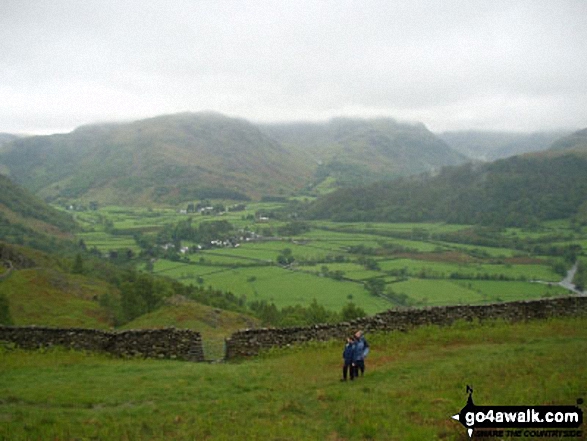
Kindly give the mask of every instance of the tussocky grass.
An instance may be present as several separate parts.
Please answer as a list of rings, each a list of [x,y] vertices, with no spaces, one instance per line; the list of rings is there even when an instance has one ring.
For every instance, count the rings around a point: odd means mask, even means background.
[[[0,439],[80,439],[165,440],[169,439],[246,440],[420,440],[425,439],[466,440],[467,436],[462,426],[449,418],[466,404],[465,385],[473,385],[475,402],[481,405],[510,405],[575,404],[577,399],[587,397],[586,345],[587,341],[587,317],[509,324],[499,321],[480,323],[460,322],[448,328],[424,327],[407,333],[373,334],[367,336],[371,346],[365,377],[352,382],[340,383],[342,342],[313,343],[286,349],[272,350],[255,359],[214,365],[137,359],[124,360],[57,349],[44,351],[0,350]]]

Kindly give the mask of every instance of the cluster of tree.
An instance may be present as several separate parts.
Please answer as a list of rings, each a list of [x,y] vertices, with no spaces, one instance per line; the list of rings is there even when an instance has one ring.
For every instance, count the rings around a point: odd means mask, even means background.
[[[525,281],[528,279],[523,275],[516,277],[509,276],[502,274],[478,273],[473,274],[467,273],[461,273],[456,271],[450,273],[449,276],[450,279],[467,279],[486,280],[509,281]]]
[[[364,268],[368,270],[379,271],[380,269],[379,263],[373,258],[362,256],[361,255],[357,261],[358,263],[364,266]]]
[[[312,266],[317,264],[332,263],[342,263],[352,261],[350,257],[340,254],[327,254],[318,258],[306,257],[300,257],[295,259],[299,264],[304,265]]]
[[[475,226],[470,228],[449,233],[438,233],[430,235],[430,239],[460,244],[474,245],[486,247],[507,248],[519,250],[534,255],[561,256],[570,262],[574,262],[576,256],[582,252],[582,248],[580,244],[556,244],[556,242],[567,242],[576,239],[572,234],[555,234],[543,235],[536,237],[528,236],[524,237],[507,235],[501,234],[506,230],[501,227],[493,226]],[[468,254],[475,257],[484,258],[490,257],[490,255],[482,250],[474,249],[472,250],[466,250]]]
[[[197,203],[188,203],[186,207],[186,213],[194,213],[206,209],[212,212],[221,213],[226,211],[225,205],[221,203],[217,203],[213,204],[210,200],[204,200]]]
[[[277,308],[274,303],[269,303],[266,301],[257,301],[251,302],[250,307],[256,317],[260,319],[263,324],[282,327],[305,326],[326,323],[337,323],[343,321],[347,321],[366,316],[365,311],[351,302],[347,303],[340,312],[330,311],[325,308],[314,299],[310,305],[306,307],[299,305],[285,307],[281,309]]]
[[[290,248],[286,248],[281,251],[281,252],[276,259],[278,264],[283,266],[287,266],[292,264],[295,260],[295,259]]]
[[[384,279],[380,278],[374,278],[367,280],[364,284],[365,289],[373,296],[382,297],[395,304],[399,306],[411,306],[415,304],[415,303],[407,294],[403,293],[398,293],[393,290],[391,286],[386,286]]]
[[[323,276],[323,277],[327,277],[331,278],[335,280],[341,280],[344,278],[345,272],[341,270],[339,270],[331,271],[326,265],[322,265],[321,269],[319,274]]]
[[[205,222],[200,223],[196,226],[192,225],[192,219],[188,218],[187,220],[181,221],[176,224],[168,224],[164,226],[162,230],[158,233],[156,241],[159,245],[168,243],[177,244],[182,240],[187,240],[197,243],[208,244],[214,240],[225,240],[231,237],[235,234],[235,230],[232,224],[225,220],[221,220]]]
[[[174,295],[180,295],[206,305],[242,313],[250,313],[246,306],[244,297],[238,297],[233,294],[207,288],[201,286],[187,285],[175,280],[137,271],[134,266],[134,262],[119,263],[114,264],[107,260],[97,258],[87,253],[77,253],[74,257],[70,258],[69,271],[75,274],[80,274],[104,280],[112,285],[120,295],[108,293],[101,296],[99,300],[102,307],[107,309],[116,325],[124,324],[144,314],[154,311],[164,304],[165,299]]]
[[[342,189],[317,200],[305,213],[310,218],[326,218],[338,221],[381,221],[404,222],[439,221],[464,224],[519,226],[537,225],[539,221],[572,217],[577,214],[587,192],[587,156],[569,153],[556,156],[535,156],[515,157],[497,161],[489,164],[446,167],[436,176],[424,175],[379,183],[364,187]]]

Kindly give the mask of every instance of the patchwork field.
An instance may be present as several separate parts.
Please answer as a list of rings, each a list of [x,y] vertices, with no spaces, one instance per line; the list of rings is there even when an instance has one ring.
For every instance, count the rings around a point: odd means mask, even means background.
[[[572,230],[567,222],[550,222],[532,231],[511,228],[500,230],[476,230],[471,226],[436,223],[413,224],[306,222],[303,232],[291,235],[281,235],[277,232],[288,223],[271,217],[260,223],[255,221],[257,213],[272,213],[283,205],[279,203],[250,203],[244,211],[212,216],[180,213],[177,209],[143,209],[119,207],[106,207],[95,212],[85,212],[78,216],[87,231],[78,234],[88,247],[96,246],[101,252],[129,249],[137,256],[142,248],[133,236],[137,232],[153,239],[162,228],[188,219],[195,226],[220,220],[229,222],[236,231],[256,232],[257,236],[253,241],[241,241],[237,247],[208,247],[196,252],[190,251],[171,260],[159,255],[152,263],[152,273],[173,278],[185,283],[229,291],[238,296],[246,296],[248,301],[264,300],[280,307],[298,304],[307,305],[314,300],[329,309],[339,311],[350,299],[370,314],[396,306],[421,306],[471,302],[476,303],[533,298],[566,294],[565,290],[557,286],[533,283],[539,281],[555,284],[565,276],[561,269],[568,268],[573,264],[558,255],[535,254],[532,249],[549,250],[548,246],[581,246],[587,242],[587,228]],[[182,241],[182,245],[194,250],[201,244],[191,241]],[[280,256],[289,255],[288,265],[280,264]],[[368,287],[376,282],[379,286],[379,292]]]

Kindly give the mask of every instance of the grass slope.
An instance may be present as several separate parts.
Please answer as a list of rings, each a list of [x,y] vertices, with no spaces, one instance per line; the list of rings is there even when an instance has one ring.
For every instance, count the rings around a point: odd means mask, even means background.
[[[533,225],[540,221],[569,218],[577,214],[587,192],[587,155],[583,152],[549,151],[549,154],[533,154],[505,159],[477,166],[467,164],[462,166],[445,168],[438,175],[384,182],[356,188],[342,189],[318,199],[311,207],[308,214],[315,218],[342,221],[385,221],[392,222],[443,221],[460,224],[489,224],[511,226]]]
[[[30,352],[0,349],[0,439],[102,439],[311,440],[468,440],[464,427],[451,419],[466,403],[465,385],[473,385],[475,402],[479,405],[571,405],[587,394],[587,378],[585,346],[587,339],[587,318],[573,318],[531,322],[512,325],[499,322],[457,324],[449,328],[427,327],[404,333],[368,335],[371,348],[365,377],[351,383],[339,383],[342,342],[323,343],[276,351],[270,355],[236,364],[207,365],[173,361],[121,360],[60,350]]]
[[[11,180],[0,174],[0,232],[3,232],[2,236],[9,236],[11,227],[19,226],[26,229],[31,230],[31,235],[40,234],[45,234],[54,235],[62,238],[67,236],[67,232],[72,230],[76,225],[70,216],[55,209],[33,195],[26,190],[15,184]]]
[[[167,327],[186,328],[200,332],[202,336],[206,359],[218,359],[223,357],[224,351],[224,339],[240,329],[258,327],[260,323],[258,319],[246,315],[214,308],[181,298],[177,296],[166,305],[153,312],[146,314],[124,325],[121,329],[150,329]]]
[[[80,198],[112,203],[121,202],[133,205],[155,201],[177,201],[209,197],[237,198],[242,197],[288,192],[302,186],[310,172],[307,164],[259,131],[254,125],[246,121],[209,113],[184,113],[158,117],[125,124],[114,124],[82,127],[68,134],[34,137],[17,140],[6,146],[0,154],[0,162],[10,170],[12,177],[34,192],[46,197]]]
[[[113,325],[113,318],[98,304],[98,298],[102,295],[110,292],[113,288],[104,282],[77,275],[66,274],[54,269],[46,268],[31,268],[12,272],[6,279],[0,281],[0,291],[8,298],[10,312],[15,326],[34,325],[61,327],[76,327],[106,329]]]
[[[306,155],[319,164],[315,184],[319,184],[328,179],[333,180],[339,185],[355,185],[393,177],[410,175],[435,169],[441,166],[462,163],[466,158],[451,148],[422,124],[413,124],[401,123],[389,118],[358,119],[344,118],[336,118],[324,123],[304,123],[274,124],[261,126],[261,130],[291,149]]]

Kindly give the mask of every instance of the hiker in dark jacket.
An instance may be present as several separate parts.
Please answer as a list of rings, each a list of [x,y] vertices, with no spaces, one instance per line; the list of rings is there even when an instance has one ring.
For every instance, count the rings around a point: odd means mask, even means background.
[[[347,342],[342,353],[344,362],[343,367],[343,377],[340,381],[347,381],[347,371],[350,375],[350,380],[354,380],[355,374],[354,370],[353,361],[355,353],[355,343],[354,338],[348,337]]]
[[[358,377],[360,372],[362,377],[364,375],[365,367],[364,359],[369,352],[369,345],[363,335],[362,331],[357,331],[355,335],[355,349],[353,362],[354,366],[354,377]]]

